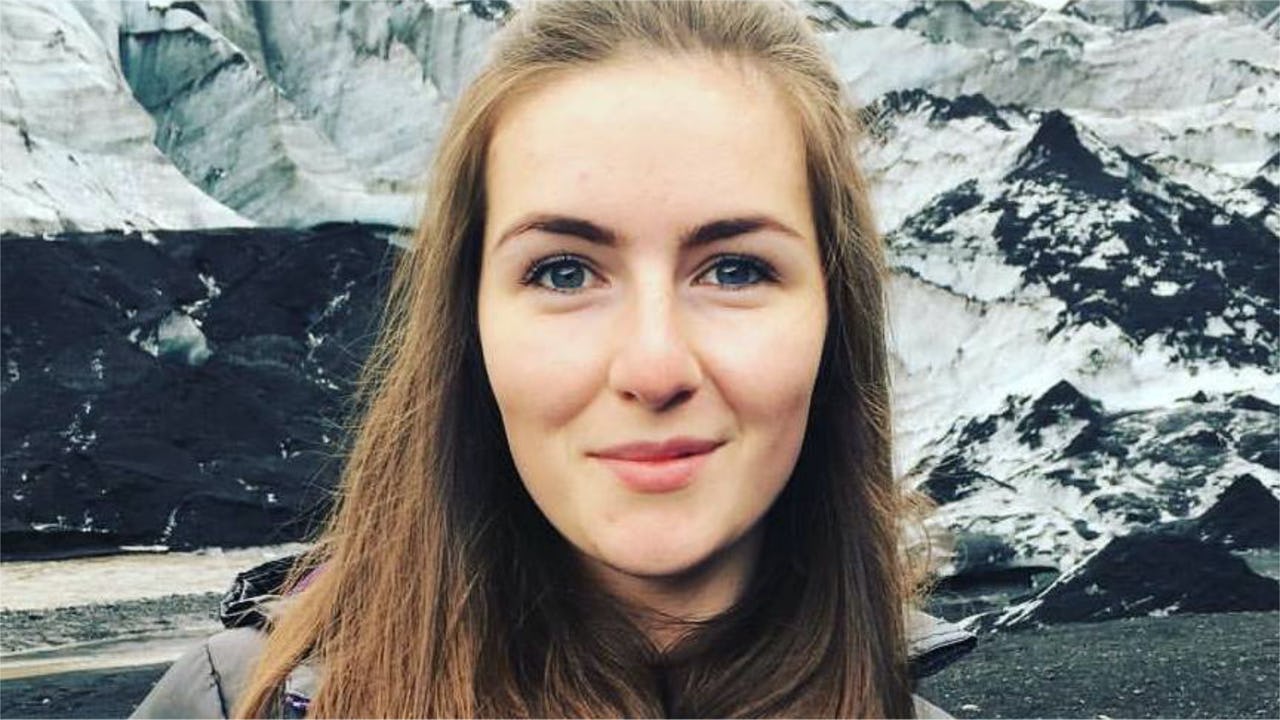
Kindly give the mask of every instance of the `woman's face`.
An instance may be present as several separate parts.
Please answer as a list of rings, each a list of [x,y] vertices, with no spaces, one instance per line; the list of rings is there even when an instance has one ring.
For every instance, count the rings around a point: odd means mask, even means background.
[[[638,579],[678,578],[752,545],[746,541],[789,479],[801,447],[827,323],[827,306],[798,123],[771,82],[738,66],[707,59],[642,59],[614,62],[562,75],[505,106],[487,154],[487,209],[479,299],[479,329],[485,363],[516,466],[533,500],[557,530],[598,567]]]

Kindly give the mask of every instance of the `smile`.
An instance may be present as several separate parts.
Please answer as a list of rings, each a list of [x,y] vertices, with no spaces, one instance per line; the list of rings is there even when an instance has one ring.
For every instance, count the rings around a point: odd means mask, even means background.
[[[697,472],[723,442],[682,438],[678,438],[661,443],[637,443],[613,447],[590,455],[609,468],[622,483],[635,492],[650,494],[674,492],[691,485]]]

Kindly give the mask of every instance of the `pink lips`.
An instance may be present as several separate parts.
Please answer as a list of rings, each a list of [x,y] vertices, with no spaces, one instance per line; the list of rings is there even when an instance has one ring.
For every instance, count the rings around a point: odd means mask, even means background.
[[[699,468],[723,442],[691,438],[675,438],[659,443],[631,443],[612,447],[590,454],[611,469],[622,482],[636,492],[647,493],[659,493],[672,492],[688,486]]]

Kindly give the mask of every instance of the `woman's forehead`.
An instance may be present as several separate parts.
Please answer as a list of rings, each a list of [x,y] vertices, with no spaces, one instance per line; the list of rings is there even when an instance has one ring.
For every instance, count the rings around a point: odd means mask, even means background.
[[[512,218],[534,212],[592,216],[638,232],[665,232],[658,221],[687,225],[709,215],[752,212],[776,217],[793,226],[809,226],[809,202],[800,126],[778,89],[769,80],[705,56],[612,62],[568,72],[510,103],[498,119],[488,153],[486,184],[489,215],[485,241],[492,242]]]

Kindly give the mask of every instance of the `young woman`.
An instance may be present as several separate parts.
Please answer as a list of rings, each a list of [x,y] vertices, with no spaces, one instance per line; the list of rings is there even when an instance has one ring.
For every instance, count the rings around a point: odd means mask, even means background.
[[[397,272],[382,337],[368,366],[364,407],[330,525],[292,580],[293,592],[271,609],[270,632],[230,630],[179,661],[139,710],[140,715],[213,714],[339,716],[908,716],[937,710],[912,697],[912,670],[968,642],[968,636],[909,611],[916,580],[903,542],[911,504],[892,474],[883,256],[854,154],[857,126],[833,67],[800,12],[782,3],[592,0],[527,5],[504,30],[489,64],[459,100],[435,160],[425,217]]]

